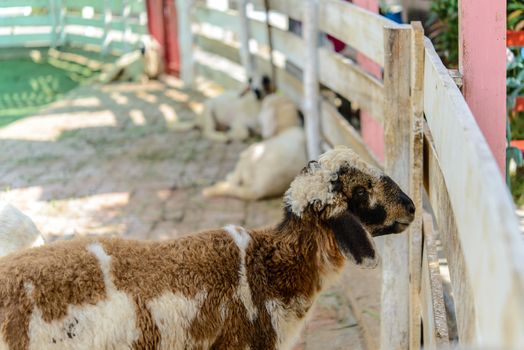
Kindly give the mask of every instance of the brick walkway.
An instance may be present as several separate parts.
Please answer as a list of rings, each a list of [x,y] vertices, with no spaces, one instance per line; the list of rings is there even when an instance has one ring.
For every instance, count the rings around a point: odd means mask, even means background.
[[[82,87],[33,117],[27,118],[0,130],[0,182],[1,196],[14,204],[31,217],[49,241],[75,235],[117,235],[136,238],[163,239],[207,228],[220,227],[229,223],[244,225],[249,228],[275,223],[280,217],[281,199],[253,202],[248,202],[227,198],[205,199],[200,194],[202,187],[222,178],[233,168],[239,153],[248,145],[243,143],[217,144],[201,138],[198,132],[176,133],[170,130],[169,124],[177,118],[190,118],[201,109],[206,96],[215,94],[220,90],[208,83],[200,82],[197,91],[185,91],[175,79],[162,82],[151,82],[144,85],[128,84]],[[314,315],[308,324],[297,349],[364,349],[358,326],[353,316],[341,284],[322,295]]]

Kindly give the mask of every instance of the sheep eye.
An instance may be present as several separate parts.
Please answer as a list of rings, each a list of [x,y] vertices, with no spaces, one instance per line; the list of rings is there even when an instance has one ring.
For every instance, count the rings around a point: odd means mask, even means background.
[[[367,192],[364,188],[360,187],[356,189],[355,194],[355,195],[360,197],[365,195]]]

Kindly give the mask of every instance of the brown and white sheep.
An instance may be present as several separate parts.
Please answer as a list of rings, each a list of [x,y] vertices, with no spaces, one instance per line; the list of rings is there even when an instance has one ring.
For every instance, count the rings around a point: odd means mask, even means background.
[[[0,257],[22,249],[39,246],[43,244],[44,240],[36,226],[30,218],[8,202],[0,201]]]
[[[244,140],[248,138],[251,132],[258,132],[259,128],[257,121],[258,115],[261,109],[261,103],[265,96],[271,92],[271,83],[268,77],[263,76],[259,84],[250,79],[247,87],[241,93],[230,91],[222,94],[215,98],[207,100],[204,105],[204,109],[202,113],[197,115],[194,122],[185,122],[180,121],[170,126],[174,131],[186,131],[196,127],[201,129],[204,137],[214,141],[225,142],[232,140]]]
[[[230,226],[164,242],[135,241],[118,238],[85,239],[59,242],[0,258],[0,349],[289,349],[319,294],[341,271],[347,259],[365,267],[375,267],[379,260],[372,237],[403,231],[412,221],[415,209],[412,202],[389,177],[359,160],[349,149],[336,149],[323,154],[317,162],[311,162],[292,183],[284,198],[284,217],[278,226],[255,230],[247,230],[237,226]]]
[[[247,200],[254,200],[282,195],[289,186],[291,182],[300,171],[307,160],[305,134],[301,127],[298,112],[293,102],[285,96],[277,94],[271,94],[264,99],[259,117],[259,122],[262,136],[268,139],[253,144],[241,153],[234,170],[222,181],[203,190],[203,196],[231,196]]]

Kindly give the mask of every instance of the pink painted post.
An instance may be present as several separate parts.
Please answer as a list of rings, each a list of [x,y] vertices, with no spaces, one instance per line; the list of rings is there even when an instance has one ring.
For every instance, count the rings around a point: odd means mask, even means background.
[[[463,75],[463,94],[480,128],[483,133],[503,175],[505,171],[506,123],[506,15],[506,0],[459,0],[459,47],[460,51],[459,60],[459,68]]]
[[[384,161],[384,132],[382,127],[367,111],[361,111],[361,135],[366,144],[377,157],[379,160]],[[370,59],[366,56],[358,52],[357,60],[361,67],[369,73],[381,79],[381,67],[375,62]],[[377,13],[379,12],[379,5],[377,0],[353,0],[353,3],[370,11]]]

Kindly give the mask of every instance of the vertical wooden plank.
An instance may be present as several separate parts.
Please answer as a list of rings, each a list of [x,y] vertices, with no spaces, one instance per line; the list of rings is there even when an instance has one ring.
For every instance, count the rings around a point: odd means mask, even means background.
[[[276,90],[278,88],[276,82],[277,84],[277,77],[276,68],[273,55],[273,49],[274,47],[273,42],[272,27],[270,24],[270,7],[269,0],[264,0],[265,20],[266,23],[267,41],[269,48],[269,58],[271,73],[271,79],[273,83],[272,87]]]
[[[405,192],[409,192],[411,173],[410,169],[411,125],[411,118],[412,108],[410,96],[410,67],[411,45],[411,26],[400,26],[395,28],[388,27],[384,28],[385,65],[384,70],[385,104],[384,126],[386,151],[385,158],[385,170],[399,185]],[[409,298],[410,292],[409,283],[408,236],[405,232],[398,235],[392,235],[384,237],[383,263],[383,281],[381,299],[381,350],[394,350],[409,349]]]
[[[101,50],[102,54],[106,54],[111,40],[110,41],[111,38],[109,34],[111,18],[112,16],[111,9],[110,0],[104,0],[103,5],[103,18],[104,24],[102,41]]]
[[[448,263],[451,280],[451,285],[455,302],[455,307],[457,322],[458,335],[462,344],[472,344],[478,332],[477,318],[474,300],[474,292],[464,256],[464,249],[460,239],[456,221],[451,205],[447,188],[437,157],[430,131],[426,125],[425,130],[424,158],[427,179],[426,190],[437,221],[445,255],[447,259]]]
[[[192,86],[194,82],[194,72],[193,49],[193,35],[191,25],[191,9],[193,0],[177,0],[176,3],[177,7],[179,40],[180,46],[181,68],[181,78],[187,86]]]
[[[303,23],[303,35],[306,50],[305,55],[305,61],[303,78],[304,90],[304,101],[305,123],[308,157],[311,159],[317,159],[320,154],[320,104],[318,74],[318,0],[306,0]]]
[[[59,45],[65,45],[67,40],[66,35],[66,27],[67,5],[67,1],[63,0],[60,0],[59,3],[60,8],[59,17],[59,24],[60,22],[58,39]]]
[[[420,22],[412,22],[411,45],[411,84],[410,91],[412,107],[410,126],[411,133],[410,138],[410,189],[409,194],[415,205],[416,209],[415,218],[408,231],[409,237],[409,268],[410,284],[409,307],[410,316],[409,327],[410,349],[420,349],[420,288],[422,248],[422,199],[423,157],[423,90],[424,68],[424,30]]]
[[[129,40],[129,35],[131,30],[130,27],[129,22],[130,10],[131,12],[130,1],[132,0],[122,0],[122,8],[123,26],[124,24],[123,31],[123,37],[124,51],[125,53],[130,52],[131,48]]]
[[[57,32],[59,25],[58,20],[59,22],[59,10],[57,2],[57,0],[49,0],[49,13],[51,25],[51,46],[52,48],[56,48],[58,43],[58,37]]]
[[[460,70],[463,75],[463,94],[497,162],[502,174],[505,174],[506,112],[506,0],[459,0],[459,62]]]
[[[250,21],[248,20],[246,10],[247,0],[238,0],[238,7],[240,22],[240,55],[242,64],[245,70],[247,79],[253,78],[254,70],[254,61],[250,53],[249,46],[249,40],[251,36],[250,25]]]
[[[424,324],[424,350],[432,350],[445,349],[449,347],[447,321],[443,295],[442,280],[441,282],[439,260],[437,252],[436,233],[434,232],[432,218],[429,214],[423,213],[424,247],[422,261],[423,262],[421,279],[421,300],[424,301],[421,307]]]

